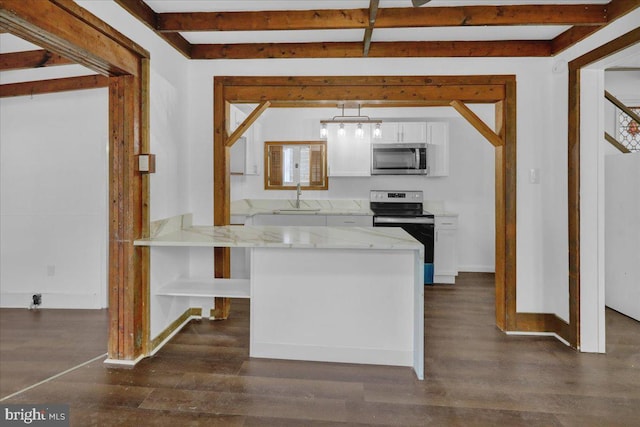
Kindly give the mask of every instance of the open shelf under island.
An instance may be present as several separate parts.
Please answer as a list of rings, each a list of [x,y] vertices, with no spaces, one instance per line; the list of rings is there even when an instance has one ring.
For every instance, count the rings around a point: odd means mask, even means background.
[[[255,357],[404,366],[412,367],[420,380],[424,377],[424,338],[423,246],[400,228],[366,227],[206,226],[192,226],[190,214],[152,223],[150,238],[135,240],[135,246],[152,246],[151,337],[163,336],[163,330],[174,324],[174,334],[188,319],[180,323],[180,314],[196,305],[212,304],[213,297],[250,298],[250,356]],[[250,279],[191,278],[183,276],[163,277],[162,268],[154,269],[165,257],[176,256],[181,249],[195,247],[242,247],[250,249]],[[166,340],[155,341],[155,351],[172,336],[165,333]]]

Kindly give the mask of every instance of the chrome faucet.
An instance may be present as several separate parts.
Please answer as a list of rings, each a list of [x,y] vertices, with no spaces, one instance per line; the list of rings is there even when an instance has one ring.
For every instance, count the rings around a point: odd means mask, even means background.
[[[296,203],[295,207],[298,208],[300,208],[300,197],[302,193],[301,186],[300,182],[299,184],[298,182],[296,189]]]

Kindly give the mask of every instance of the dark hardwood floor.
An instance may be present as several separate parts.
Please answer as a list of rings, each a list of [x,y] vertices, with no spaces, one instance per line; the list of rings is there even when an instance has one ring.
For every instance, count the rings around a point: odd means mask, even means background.
[[[493,275],[461,273],[455,286],[434,286],[425,288],[425,381],[417,381],[411,368],[256,359],[248,358],[249,332],[248,301],[234,300],[231,319],[221,322],[193,321],[155,356],[144,360],[133,369],[107,369],[99,359],[1,403],[69,403],[73,426],[334,426],[338,425],[461,426],[640,426],[640,324],[611,310],[607,310],[607,355],[580,354],[551,337],[507,336],[495,328],[493,318]],[[46,314],[23,311],[0,310],[2,393],[4,397],[21,384],[39,380],[29,375],[22,383],[3,375],[20,366],[20,372],[40,371],[52,361],[68,360],[73,367],[78,359],[90,360],[93,350],[106,347],[106,317],[100,322],[78,320],[70,315],[68,324],[30,321],[29,316]],[[20,344],[25,335],[42,337],[40,344]],[[25,355],[19,362],[15,360],[19,352]]]

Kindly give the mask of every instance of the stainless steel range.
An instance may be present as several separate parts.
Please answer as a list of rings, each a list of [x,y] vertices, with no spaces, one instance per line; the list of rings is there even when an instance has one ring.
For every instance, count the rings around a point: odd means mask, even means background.
[[[425,248],[424,271],[424,278],[425,284],[433,284],[434,229],[435,225],[434,215],[423,210],[423,191],[401,191],[371,190],[370,195],[370,209],[374,212],[373,223],[374,227],[400,227],[423,244]]]

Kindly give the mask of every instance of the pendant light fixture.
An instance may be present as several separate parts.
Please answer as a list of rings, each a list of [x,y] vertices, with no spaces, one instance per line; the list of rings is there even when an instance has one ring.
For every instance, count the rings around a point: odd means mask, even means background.
[[[334,117],[329,120],[320,120],[321,126],[320,134],[321,138],[325,139],[328,133],[327,129],[327,125],[332,123],[339,124],[338,135],[341,136],[346,136],[345,124],[355,124],[356,126],[354,136],[359,139],[364,139],[364,131],[363,124],[375,124],[376,126],[373,133],[373,138],[381,138],[382,135],[380,126],[383,121],[376,119],[372,119],[368,116],[362,115],[360,113],[361,107],[358,103],[358,115],[344,115],[345,105],[341,104],[342,114]]]

